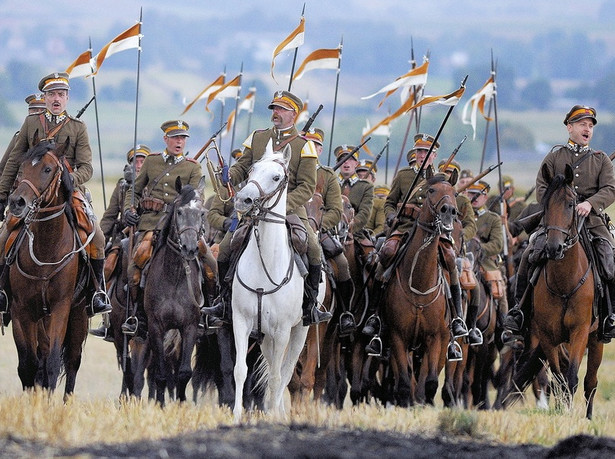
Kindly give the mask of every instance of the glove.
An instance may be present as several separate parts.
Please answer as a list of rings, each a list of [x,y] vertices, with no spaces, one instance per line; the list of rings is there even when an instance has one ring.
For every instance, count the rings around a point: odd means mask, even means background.
[[[226,232],[231,231],[232,233],[236,229],[238,224],[238,220],[237,217],[229,217],[224,220],[223,225],[223,230]]]
[[[129,226],[133,226],[137,225],[140,219],[140,216],[135,212],[129,209],[125,211],[124,215],[124,219],[125,223]]]
[[[221,180],[223,185],[226,186],[229,182],[230,181],[229,174],[229,168],[227,164],[223,165],[221,172]]]
[[[0,200],[0,221],[4,221],[5,217],[6,201],[2,200]]]
[[[390,212],[386,217],[386,225],[391,228],[396,217],[396,213],[394,212]]]
[[[132,184],[133,180],[133,170],[132,165],[128,164],[124,166],[124,178],[128,184]]]

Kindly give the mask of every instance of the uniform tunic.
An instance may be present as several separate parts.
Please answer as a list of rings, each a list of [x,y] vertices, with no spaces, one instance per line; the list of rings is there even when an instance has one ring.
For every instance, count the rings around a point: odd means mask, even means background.
[[[209,211],[207,215],[207,219],[210,226],[210,233],[213,237],[213,240],[209,243],[220,243],[225,234],[224,227],[224,221],[228,218],[230,218],[234,210],[234,202],[232,198],[225,202],[216,194],[214,194]]]
[[[590,156],[575,167],[573,185],[580,200],[591,202],[592,210],[584,223],[592,235],[603,237],[613,245],[613,239],[603,219],[606,210],[615,200],[615,180],[612,163],[604,152],[587,149]],[[558,174],[564,174],[566,165],[572,165],[587,153],[583,151],[573,151],[579,150],[578,145],[571,145],[572,148],[556,144],[543,160],[536,179],[536,197],[540,203],[548,186],[547,182],[542,172],[542,166],[546,165],[552,177]]]
[[[413,166],[408,166],[399,170],[393,180],[390,192],[386,199],[384,208],[386,216],[398,212],[398,207],[403,201],[418,173],[418,169]],[[408,201],[408,204],[413,204],[420,208],[424,202],[426,189],[424,190],[426,182],[424,176],[418,180],[412,195]],[[396,229],[401,232],[410,231],[416,219],[401,215],[399,224]]]
[[[333,169],[319,164],[317,168],[317,179],[316,192],[322,194],[324,209],[321,225],[321,230],[326,231],[336,228],[340,221],[343,211],[343,205],[340,187],[338,183],[337,176]]]
[[[147,231],[154,230],[162,217],[166,215],[167,209],[178,194],[175,187],[176,177],[181,177],[182,186],[188,184],[197,188],[202,175],[201,167],[199,163],[193,159],[182,156],[169,156],[166,152],[150,154],[145,159],[139,174],[136,178],[134,186],[134,204],[138,205],[147,186],[150,197],[164,201],[165,207],[160,211],[142,209],[142,214],[138,226],[138,231]],[[123,207],[125,211],[131,208],[133,201],[133,188],[129,188],[126,194]],[[172,165],[175,166],[164,174],[163,172]],[[154,181],[162,174],[161,178],[155,184]]]
[[[381,234],[384,230],[386,218],[384,209],[386,198],[380,197],[374,197],[373,201],[372,210],[368,221],[366,225],[366,229],[370,230],[374,235]]]
[[[499,254],[503,251],[503,240],[502,225],[500,216],[494,212],[488,210],[484,206],[475,211],[477,228],[477,237],[479,238],[482,251],[482,259],[479,261],[482,268],[486,271],[493,271],[498,269]]]
[[[109,239],[123,230],[125,226],[122,219],[124,200],[127,188],[131,185],[122,177],[117,183],[112,193],[107,209],[106,209],[100,222],[100,226],[105,238]]]
[[[1,176],[9,157],[11,152],[15,145],[19,131],[17,131],[12,137],[6,150],[0,161],[0,176]]]
[[[355,214],[352,225],[352,230],[354,235],[360,238],[364,237],[362,233],[371,213],[373,202],[373,195],[374,187],[372,183],[366,180],[360,178],[355,174],[346,180],[339,176],[341,190],[348,198],[355,211]]]

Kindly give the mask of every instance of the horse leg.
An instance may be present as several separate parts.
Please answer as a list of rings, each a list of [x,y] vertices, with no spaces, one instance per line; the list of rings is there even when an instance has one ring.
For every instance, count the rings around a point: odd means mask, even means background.
[[[218,402],[220,406],[226,405],[232,407],[233,401],[235,397],[235,390],[234,386],[233,371],[235,364],[235,350],[233,346],[233,333],[230,327],[225,326],[217,330],[217,339],[220,355],[220,366],[219,364],[220,380],[217,385],[218,391]]]
[[[244,320],[236,313],[233,318],[233,330],[236,354],[234,370],[235,389],[235,399],[233,411],[234,417],[234,421],[238,424],[241,420],[243,409],[243,389],[247,376],[247,365],[246,361],[248,346],[248,342],[250,330]]]
[[[289,383],[294,371],[295,366],[306,342],[307,334],[309,329],[300,323],[291,328],[286,351],[282,355],[281,377],[280,398],[280,403],[283,408],[284,402],[283,396],[284,389]],[[306,369],[312,375],[308,378],[311,383],[311,387],[305,387],[306,393],[312,390],[314,378],[314,370],[316,363],[317,356],[312,357],[312,366]],[[313,345],[315,354],[319,351]],[[304,367],[304,374],[306,371]]]
[[[427,373],[424,382],[424,394],[426,403],[434,406],[434,401],[437,391],[438,386],[439,364],[442,344],[438,336],[430,339],[428,336],[427,341],[427,351],[425,356],[425,360],[427,363]]]
[[[36,343],[37,327],[37,323],[23,323],[26,321],[16,320],[13,318],[13,335],[17,350],[18,356],[18,374],[22,383],[22,387],[24,390],[35,387],[35,380],[38,370],[39,362]]]
[[[181,352],[179,370],[177,373],[177,397],[182,402],[186,402],[186,388],[193,373],[191,362],[193,351],[195,346],[197,330],[196,329],[196,324],[190,324],[184,328],[182,335]]]
[[[64,345],[64,340],[67,330],[67,317],[70,312],[70,304],[64,304],[60,303],[56,305],[58,309],[52,314],[43,320],[43,325],[45,337],[48,341],[48,347],[47,352],[43,351],[42,353],[44,364],[44,387],[48,388],[52,391],[55,391],[62,366],[62,356]]]
[[[406,346],[401,336],[396,331],[391,330],[390,334],[391,350],[391,356],[394,362],[393,367],[396,382],[394,392],[398,404],[403,407],[407,407],[410,401],[411,391],[410,379],[408,371],[408,353],[406,349]]]
[[[162,329],[161,325],[154,320],[149,320],[149,338],[148,340],[151,347],[152,357],[151,367],[154,369],[154,377],[156,400],[161,406],[164,406],[165,400],[165,391],[167,386],[165,366],[165,361],[164,338],[165,333]]]
[[[597,332],[593,332],[589,335],[588,344],[587,370],[584,382],[584,394],[587,405],[586,412],[586,416],[588,419],[592,419],[593,413],[593,402],[598,382],[597,375],[603,356],[604,344],[597,339]]]
[[[66,401],[68,397],[73,393],[76,381],[77,373],[80,367],[82,356],[82,350],[87,334],[88,325],[87,316],[84,309],[79,306],[71,309],[69,317],[69,324],[64,342],[64,365],[66,377],[65,385],[64,400]]]
[[[569,407],[572,407],[572,401],[578,387],[578,374],[585,350],[587,347],[589,331],[587,327],[581,327],[570,334],[569,359],[569,364],[566,372],[567,392],[567,403]],[[557,354],[559,363],[559,347],[554,350]]]
[[[130,370],[127,368],[124,376],[128,378],[133,378],[132,382],[133,390],[132,395],[138,398],[141,398],[143,389],[145,385],[145,371],[149,365],[149,361],[151,358],[151,352],[149,346],[149,339],[145,340],[139,337],[133,337],[129,342],[130,363],[131,361]],[[154,398],[153,385],[151,385],[149,397],[150,399]]]

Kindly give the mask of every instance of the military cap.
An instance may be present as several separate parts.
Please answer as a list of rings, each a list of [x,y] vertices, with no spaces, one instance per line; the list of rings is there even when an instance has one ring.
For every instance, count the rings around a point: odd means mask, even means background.
[[[33,94],[26,97],[25,101],[28,105],[28,109],[45,109],[46,107],[45,101],[41,94]]]
[[[446,169],[447,170],[442,170],[446,162],[445,160],[441,160],[438,165],[438,169],[442,172],[448,173],[452,173],[454,169],[455,171],[456,169],[459,174],[461,172],[460,165],[455,161],[451,161],[448,165]]]
[[[504,188],[509,187],[507,188],[511,188],[514,186],[514,182],[512,177],[508,175],[502,175],[502,185]]]
[[[383,195],[388,196],[390,189],[387,185],[379,185],[374,188],[374,194],[377,195]]]
[[[304,138],[307,140],[310,140],[315,143],[321,146],[323,145],[324,133],[321,129],[317,128],[312,128],[305,134]]]
[[[373,165],[373,161],[364,159],[359,162],[359,164],[356,169],[358,171],[368,171],[371,173],[375,174],[377,171],[377,165]]]
[[[416,163],[416,152],[415,152],[412,150],[410,150],[407,155],[407,158],[409,165]]]
[[[356,146],[343,145],[339,145],[341,146],[336,147],[334,151],[334,152],[336,159],[339,159],[341,155],[348,153],[354,150]],[[352,156],[356,161],[359,161],[359,153],[357,149]]]
[[[479,181],[474,183],[468,187],[466,191],[472,193],[487,194],[490,190],[490,186],[487,182],[480,180]]]
[[[301,99],[295,95],[288,91],[284,91],[280,90],[275,93],[271,102],[268,107],[269,109],[273,109],[274,106],[278,106],[284,109],[289,110],[293,110],[297,115],[303,108],[303,103]]]
[[[179,120],[171,120],[166,122],[161,125],[161,129],[164,133],[165,136],[169,137],[180,136],[184,136],[189,137],[188,131],[190,126],[185,121]]]
[[[591,118],[595,126],[597,123],[596,115],[596,111],[594,108],[580,105],[574,105],[571,109],[566,115],[564,121],[564,125],[566,125],[582,120],[580,119]]]
[[[236,160],[240,158],[243,154],[243,150],[239,148],[235,148],[231,153],[231,157]]]
[[[474,176],[473,172],[472,171],[468,169],[463,169],[465,170],[461,170],[460,174],[460,178],[473,178]]]
[[[38,88],[41,92],[44,92],[54,90],[70,90],[69,81],[69,77],[68,73],[64,72],[57,72],[48,75],[42,78],[39,83]]]
[[[419,149],[424,149],[428,150],[436,139],[432,136],[427,134],[423,134],[419,133],[414,136],[414,144],[411,150],[412,151]],[[435,141],[434,150],[437,150],[440,146],[439,142]]]
[[[151,153],[151,149],[146,145],[142,144],[137,144],[136,149],[136,156],[141,156],[145,157],[149,155]],[[134,149],[132,148],[127,152],[126,159],[127,157],[127,162],[131,162],[133,158],[135,155]]]

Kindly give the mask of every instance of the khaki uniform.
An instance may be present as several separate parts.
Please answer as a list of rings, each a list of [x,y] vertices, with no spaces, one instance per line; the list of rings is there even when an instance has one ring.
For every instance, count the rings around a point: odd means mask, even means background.
[[[214,193],[207,217],[208,222],[210,226],[210,235],[212,235],[212,241],[209,242],[219,244],[223,238],[225,234],[223,226],[225,220],[231,216],[234,210],[233,198],[225,202],[216,194]]]
[[[413,166],[408,166],[399,170],[392,182],[390,192],[386,199],[384,209],[386,217],[392,213],[398,213],[398,205],[401,205],[409,189],[418,173],[418,169]],[[424,177],[417,182],[412,195],[406,204],[418,208],[422,207],[425,197],[425,192],[424,187],[426,183]],[[405,211],[401,216],[399,224],[396,229],[398,232],[405,232],[410,230],[414,223],[416,216],[408,216]]]
[[[178,194],[175,188],[176,177],[180,176],[182,185],[190,184],[196,189],[202,176],[201,165],[193,159],[182,156],[177,157],[168,155],[164,152],[151,154],[145,158],[140,172],[135,180],[134,187],[128,188],[123,206],[124,211],[130,209],[133,203],[133,188],[134,190],[134,202],[135,206],[139,205],[139,210],[142,214],[138,226],[138,231],[147,231],[154,230],[161,218],[165,216],[168,208]],[[146,193],[146,188],[150,197],[164,201],[164,208],[159,211],[144,209],[139,203]],[[158,177],[161,178],[155,182]]]
[[[338,183],[337,176],[334,170],[328,167],[319,164],[317,168],[317,180],[316,191],[322,195],[324,206],[325,207],[321,224],[321,230],[328,231],[336,228],[340,221],[343,213],[343,206],[340,187]]]
[[[124,200],[127,189],[130,185],[123,177],[117,183],[112,193],[107,209],[106,209],[100,222],[100,226],[106,239],[111,239],[125,228],[122,217]]]
[[[342,194],[347,196],[355,211],[355,215],[353,220],[352,227],[353,234],[360,239],[364,237],[363,230],[369,219],[371,213],[373,202],[373,195],[374,187],[372,183],[366,180],[360,178],[355,174],[346,180],[339,176],[341,190]]]
[[[493,271],[498,270],[499,264],[498,262],[500,254],[503,250],[503,238],[501,218],[494,212],[488,210],[485,205],[475,211],[476,216],[477,236],[480,240],[483,258],[479,261],[482,268],[486,271]]]
[[[295,214],[299,216],[307,230],[308,240],[308,257],[310,265],[320,265],[321,259],[321,251],[319,243],[308,221],[304,205],[313,195],[316,185],[316,175],[317,155],[313,144],[298,136],[296,128],[294,126],[284,131],[280,131],[274,127],[268,129],[254,131],[243,144],[244,148],[243,154],[239,159],[229,170],[230,180],[233,185],[237,185],[248,178],[252,164],[263,157],[267,143],[271,139],[275,151],[284,142],[295,136],[288,144],[291,148],[292,153],[288,168],[287,214]],[[220,251],[218,257],[218,262],[228,262],[230,257],[230,234],[228,231],[220,245]]]
[[[8,160],[10,154],[15,145],[19,131],[17,131],[13,136],[10,141],[8,146],[0,161],[0,175],[1,175]]]
[[[370,230],[372,234],[377,235],[383,232],[385,227],[386,217],[384,209],[386,198],[378,197],[374,197],[373,201],[372,210],[368,221],[366,225],[366,229]]]
[[[590,156],[579,164],[574,170],[574,188],[581,201],[587,200],[592,206],[592,210],[584,223],[592,235],[601,237],[609,241],[613,246],[613,239],[604,221],[605,211],[615,200],[615,178],[613,174],[613,166],[607,155],[603,152],[589,149]],[[587,153],[574,151],[562,145],[556,145],[547,155],[544,159],[539,170],[536,181],[536,199],[540,203],[548,185],[542,173],[542,168],[545,164],[552,175],[564,174],[566,165],[572,165]]]
[[[458,218],[462,224],[463,230],[464,241],[468,241],[476,236],[477,228],[474,212],[470,199],[466,196],[462,194],[458,194],[456,198],[456,204],[458,211]]]

